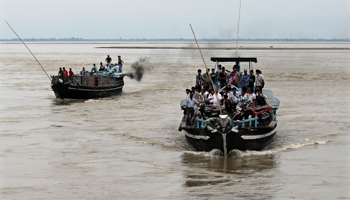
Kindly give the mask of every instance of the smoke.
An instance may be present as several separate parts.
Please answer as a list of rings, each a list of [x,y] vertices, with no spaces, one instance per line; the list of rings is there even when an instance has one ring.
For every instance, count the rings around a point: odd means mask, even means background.
[[[126,72],[126,76],[131,77],[129,78],[134,79],[140,82],[141,81],[146,70],[149,70],[150,68],[147,64],[149,60],[146,56],[145,58],[141,58],[137,61],[131,65],[131,72],[127,73]]]

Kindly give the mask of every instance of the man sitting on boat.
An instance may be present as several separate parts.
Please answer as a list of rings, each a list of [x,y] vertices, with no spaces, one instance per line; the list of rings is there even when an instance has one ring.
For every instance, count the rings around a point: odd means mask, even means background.
[[[99,71],[106,71],[106,67],[104,66],[103,66],[102,62],[100,62],[100,66]]]
[[[93,66],[91,70],[91,73],[95,72],[99,71],[98,70],[95,64],[93,64]]]

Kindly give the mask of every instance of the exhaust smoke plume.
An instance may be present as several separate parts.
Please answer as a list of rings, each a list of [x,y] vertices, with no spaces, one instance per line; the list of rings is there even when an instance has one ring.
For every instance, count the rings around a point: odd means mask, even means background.
[[[127,73],[126,76],[131,77],[129,78],[134,79],[138,81],[141,81],[144,74],[146,70],[150,69],[147,65],[149,59],[147,58],[140,58],[140,59],[131,65],[131,72]]]

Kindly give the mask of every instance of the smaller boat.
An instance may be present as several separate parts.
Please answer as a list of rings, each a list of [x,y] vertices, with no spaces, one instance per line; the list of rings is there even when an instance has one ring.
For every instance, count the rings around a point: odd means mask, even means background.
[[[222,107],[220,108],[212,106],[208,101],[200,103],[200,106],[196,107],[193,117],[189,118],[190,123],[188,123],[186,113],[183,117],[179,127],[179,131],[184,130],[187,142],[197,150],[202,151],[210,151],[214,149],[220,149],[225,155],[233,149],[246,150],[260,150],[264,148],[272,142],[277,131],[278,124],[276,117],[276,112],[281,102],[273,96],[272,90],[267,89],[263,89],[263,94],[268,105],[258,107],[254,107],[242,101],[242,103],[238,103],[236,107],[236,112],[232,118],[227,115],[220,114],[220,109],[225,109]],[[220,62],[249,62],[249,70],[251,66],[251,62],[257,62],[257,58],[212,58],[212,60],[218,64]],[[186,98],[180,104],[181,109],[186,103]]]
[[[89,72],[85,75],[75,74],[70,80],[68,76],[63,78],[51,75],[51,87],[55,94],[56,98],[60,98],[81,99],[87,99],[108,97],[114,95],[120,94],[124,85],[124,81],[123,79],[126,74],[121,72],[112,74],[109,74],[105,71],[102,72],[90,73]],[[63,79],[66,78],[66,80]]]

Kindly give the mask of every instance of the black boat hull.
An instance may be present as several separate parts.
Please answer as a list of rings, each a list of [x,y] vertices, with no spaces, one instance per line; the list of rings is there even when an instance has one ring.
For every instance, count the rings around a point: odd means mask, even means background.
[[[100,87],[78,86],[73,86],[69,84],[59,83],[55,84],[54,83],[51,87],[55,94],[56,98],[61,98],[61,99],[65,98],[74,99],[87,99],[100,98],[107,97],[120,94],[122,92],[122,88],[124,84],[115,85],[106,87]]]
[[[213,133],[207,129],[195,128],[182,128],[185,132],[186,139],[189,144],[199,151],[210,151],[214,149],[219,149],[224,152],[226,147],[226,151],[228,152],[234,149],[245,150],[260,150],[264,148],[273,142],[275,135],[277,131],[277,121],[275,121],[269,126],[263,127],[253,130],[241,129],[236,132],[231,131],[226,134],[222,134],[217,132]]]

